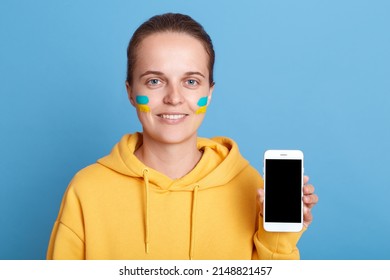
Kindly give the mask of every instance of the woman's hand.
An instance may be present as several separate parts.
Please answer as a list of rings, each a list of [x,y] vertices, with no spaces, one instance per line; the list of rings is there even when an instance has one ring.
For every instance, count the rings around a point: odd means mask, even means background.
[[[303,197],[304,206],[303,213],[304,226],[307,227],[309,226],[313,219],[312,212],[311,214],[311,209],[317,204],[318,200],[318,196],[314,193],[315,189],[313,185],[309,184],[308,185],[309,178],[308,176],[304,176]]]
[[[308,227],[312,221],[313,220],[313,216],[311,212],[311,209],[316,205],[318,201],[318,197],[314,192],[315,189],[313,185],[309,184],[308,185],[309,178],[308,176],[304,176],[303,180],[304,184],[303,189],[303,200],[304,204],[303,213],[303,222],[305,227]],[[260,214],[263,215],[264,190],[259,188],[258,193],[260,205]]]

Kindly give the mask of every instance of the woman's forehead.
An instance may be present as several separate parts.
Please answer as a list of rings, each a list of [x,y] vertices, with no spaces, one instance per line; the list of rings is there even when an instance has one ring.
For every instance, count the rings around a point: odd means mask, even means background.
[[[208,61],[209,57],[201,41],[191,36],[184,33],[163,32],[150,35],[143,39],[137,49],[136,64],[136,72],[138,68],[154,68],[155,71],[161,71],[164,69],[177,69],[182,68],[186,71],[195,71],[207,72],[205,75],[208,75]]]

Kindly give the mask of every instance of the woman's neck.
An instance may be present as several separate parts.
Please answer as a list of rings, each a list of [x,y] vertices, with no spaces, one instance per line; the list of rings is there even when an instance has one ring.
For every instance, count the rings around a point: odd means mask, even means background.
[[[172,179],[180,178],[189,173],[196,165],[199,161],[203,153],[197,149],[197,141],[196,137],[190,139],[184,142],[175,144],[164,144],[155,141],[144,134],[143,143],[134,153],[137,158],[146,165],[162,173]]]

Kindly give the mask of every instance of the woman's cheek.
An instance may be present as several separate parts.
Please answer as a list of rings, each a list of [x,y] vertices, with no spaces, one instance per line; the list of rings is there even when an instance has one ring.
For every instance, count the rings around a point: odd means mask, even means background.
[[[207,110],[208,96],[204,96],[206,97],[202,97],[198,100],[197,105],[199,107],[196,111],[196,114],[202,114],[206,113]]]
[[[147,104],[149,103],[149,99],[148,96],[140,94],[137,94],[136,99],[136,106],[139,111],[142,112],[146,113],[150,112],[150,108]]]

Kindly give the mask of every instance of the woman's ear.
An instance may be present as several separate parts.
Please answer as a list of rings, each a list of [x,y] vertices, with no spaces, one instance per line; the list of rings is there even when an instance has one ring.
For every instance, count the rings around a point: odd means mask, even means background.
[[[136,107],[136,105],[134,99],[132,95],[132,88],[126,80],[126,89],[128,96],[128,98],[131,104],[135,107]]]
[[[207,106],[209,106],[211,102],[213,92],[215,84],[214,81],[210,87],[208,97]]]

